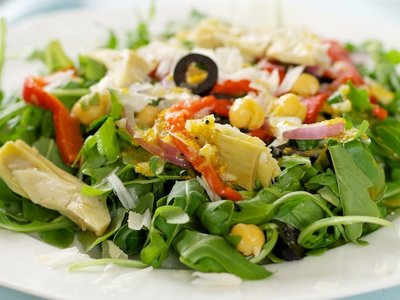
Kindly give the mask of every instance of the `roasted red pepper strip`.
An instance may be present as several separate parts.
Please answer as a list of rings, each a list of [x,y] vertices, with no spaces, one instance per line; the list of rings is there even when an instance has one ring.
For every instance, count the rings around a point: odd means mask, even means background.
[[[213,107],[219,100],[212,96],[207,96],[198,101],[194,101],[190,102],[186,101],[178,103],[170,107],[165,114],[165,120],[174,144],[184,155],[186,159],[190,162],[197,171],[203,174],[211,188],[219,195],[229,200],[237,201],[242,199],[241,195],[235,190],[230,187],[223,182],[209,161],[198,153],[199,147],[197,141],[188,134],[184,127],[186,120],[193,116],[197,112],[206,108],[213,110]]]
[[[248,132],[249,135],[252,136],[257,137],[263,141],[266,142],[270,142],[274,137],[270,129],[268,122],[265,122],[263,126],[259,128]]]
[[[306,105],[306,112],[307,110],[306,117],[304,123],[308,124],[317,122],[316,121],[320,111],[326,101],[331,94],[331,92],[330,91],[326,91],[319,94],[306,98],[302,100],[302,103]]]
[[[334,82],[330,85],[334,89],[350,80],[356,85],[361,85],[364,83],[363,79],[357,70],[355,66],[351,60],[348,51],[341,45],[336,41],[327,41],[328,46],[329,44],[328,52],[327,52],[329,56],[333,62],[341,62],[343,69],[338,73],[334,79]]]
[[[237,81],[229,80],[224,81],[224,82],[216,84],[213,88],[211,92],[213,94],[219,94],[228,95],[234,97],[240,97],[250,92],[256,92],[258,91],[250,87],[250,81],[248,80],[241,80]]]
[[[54,122],[56,138],[56,142],[62,158],[65,164],[71,165],[75,160],[81,148],[83,141],[80,129],[80,125],[78,120],[70,115],[68,110],[59,99],[44,90],[46,83],[42,78],[28,77],[25,81],[23,89],[23,99],[28,103],[50,111],[52,112]]]
[[[230,108],[231,107],[233,103],[231,100],[225,99],[216,99],[213,104],[212,107],[212,111],[219,115],[220,116],[224,117],[228,117]]]
[[[388,116],[388,111],[384,108],[383,108],[377,104],[374,104],[373,106],[372,113],[377,119],[381,120],[385,120]]]

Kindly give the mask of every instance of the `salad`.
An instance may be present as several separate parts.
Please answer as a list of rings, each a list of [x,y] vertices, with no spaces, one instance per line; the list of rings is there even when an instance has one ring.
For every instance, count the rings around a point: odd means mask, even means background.
[[[106,45],[99,49],[80,54],[76,62],[67,55],[58,41],[52,41],[42,50],[35,51],[30,58],[42,60],[47,69],[45,75],[28,75],[19,96],[2,95],[0,110],[0,228],[34,234],[45,242],[64,248],[71,246],[76,236],[86,253],[101,248],[101,258],[70,265],[72,270],[111,262],[122,266],[164,268],[171,266],[171,257],[179,258],[174,267],[188,268],[202,272],[230,273],[247,280],[262,279],[272,275],[264,265],[300,259],[307,255],[315,255],[347,243],[364,244],[363,236],[390,223],[387,219],[399,206],[399,115],[400,79],[397,66],[400,61],[400,51],[386,51],[378,42],[368,42],[362,45],[347,45],[320,37],[304,29],[283,27],[258,30],[245,28],[195,12],[188,23],[170,27],[161,35],[151,35],[144,21],[128,36],[128,47],[118,47],[118,41],[112,32]],[[0,67],[4,61],[5,22],[0,25]]]

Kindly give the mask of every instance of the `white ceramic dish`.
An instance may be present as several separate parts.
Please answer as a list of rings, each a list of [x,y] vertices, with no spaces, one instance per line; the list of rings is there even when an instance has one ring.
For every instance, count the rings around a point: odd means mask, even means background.
[[[46,298],[67,299],[154,299],[161,296],[164,300],[203,299],[307,299],[336,298],[389,287],[400,283],[400,220],[396,220],[393,228],[383,228],[365,238],[371,245],[362,247],[349,244],[330,251],[319,257],[307,257],[300,261],[268,266],[269,269],[277,273],[264,281],[246,282],[239,287],[197,288],[190,284],[190,273],[185,271],[156,270],[136,279],[127,287],[120,289],[112,289],[106,282],[97,280],[102,273],[86,272],[69,273],[65,268],[51,269],[39,263],[37,256],[53,252],[57,250],[29,236],[0,230],[0,285],[9,287]],[[60,39],[69,54],[73,55],[80,51],[93,49],[105,39],[106,35],[104,28],[115,28],[122,31],[134,26],[138,9],[130,8],[125,10],[105,11],[69,11],[32,19],[10,29],[8,36],[8,53],[14,56],[21,54],[29,48],[42,47],[50,39]],[[284,10],[284,18],[292,23],[305,25],[325,36],[345,40],[359,41],[369,38],[378,37],[390,46],[396,45],[397,29],[390,25],[365,23],[361,27],[354,26],[357,22],[353,19],[340,18],[332,13],[307,9],[292,5]],[[195,6],[206,11],[213,7],[209,13],[249,24],[266,25],[274,22],[274,11],[272,5],[261,1],[234,1],[230,0],[208,1],[180,1],[166,0],[158,3],[157,24],[163,24],[169,19],[183,18],[191,7]],[[4,85],[9,89],[20,88],[24,77],[37,70],[38,64],[27,65],[24,61],[12,60],[6,64]]]

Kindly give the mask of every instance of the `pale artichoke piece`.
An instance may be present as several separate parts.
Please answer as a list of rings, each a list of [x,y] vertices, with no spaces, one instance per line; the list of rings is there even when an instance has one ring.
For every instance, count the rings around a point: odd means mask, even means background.
[[[90,93],[80,98],[74,105],[72,110],[72,114],[79,119],[81,123],[87,125],[109,112],[111,107],[111,99],[109,89],[119,89],[126,88],[136,82],[141,82],[146,79],[153,66],[135,52],[128,50],[118,51],[120,50],[103,49],[88,54],[88,56],[104,64],[107,68],[107,72],[106,76],[90,88]]]
[[[190,133],[194,135],[202,146],[209,144],[216,146],[217,150],[218,160],[221,164],[225,166],[225,170],[221,175],[222,178],[231,178],[232,182],[248,190],[253,190],[255,186],[255,181],[258,177],[264,187],[270,185],[273,179],[280,174],[280,169],[277,162],[270,154],[270,150],[263,141],[255,137],[250,136],[229,125],[214,124],[215,119],[211,114],[200,120],[188,120],[184,126]]]
[[[221,160],[226,163],[226,172],[236,178],[235,183],[247,190],[250,190],[254,189],[254,185],[257,173],[257,167],[261,152],[262,152],[262,148],[242,140],[220,133],[216,133],[214,140],[216,146]]]
[[[145,59],[135,52],[130,50],[120,50],[102,49],[88,54],[88,56],[104,64],[107,68],[107,75],[113,79],[113,88],[125,88],[136,82],[142,82],[149,74],[153,67],[152,65],[148,63]]]
[[[210,19],[205,19],[198,23],[196,27],[189,33],[185,34],[187,39],[192,41],[196,47],[215,49],[221,47],[237,48],[239,50],[246,60],[251,61],[256,57],[262,56],[269,42],[269,37],[260,32],[251,32],[241,27],[235,26],[235,27],[230,24],[217,19],[208,18]]]
[[[265,53],[266,57],[273,60],[277,60],[282,62],[303,65],[307,66],[322,65],[326,65],[330,62],[327,53],[326,48],[323,44],[320,38],[315,35],[315,34],[303,29],[286,27],[284,28],[279,28],[271,32],[271,41]]]
[[[21,140],[13,142],[8,142],[0,148],[0,176],[12,191],[28,199],[37,204],[50,209],[56,210],[70,219],[74,222],[83,230],[89,229],[99,236],[104,233],[111,221],[109,212],[105,204],[95,197],[86,197],[81,194],[81,190],[84,184],[80,180],[56,166],[50,161],[41,155],[36,149],[29,146]]]

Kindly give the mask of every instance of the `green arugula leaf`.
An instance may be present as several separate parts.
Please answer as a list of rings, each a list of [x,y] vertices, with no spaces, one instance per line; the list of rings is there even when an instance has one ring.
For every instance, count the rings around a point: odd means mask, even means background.
[[[118,45],[118,39],[116,34],[114,30],[109,29],[108,32],[108,37],[107,41],[104,46],[104,48],[113,49],[117,49]]]
[[[90,57],[82,55],[79,55],[79,65],[80,63],[79,73],[88,80],[90,80],[96,82],[98,81],[105,76],[107,70],[104,64],[101,63],[95,60]]]
[[[204,190],[195,179],[184,181],[180,181],[176,182],[166,200],[166,204],[157,208],[153,216],[149,235],[144,247],[140,254],[143,262],[154,267],[159,267],[164,259],[168,256],[168,251],[176,236],[179,234],[183,227],[183,223],[187,223],[193,215],[201,203],[205,201]]]
[[[6,40],[6,22],[4,17],[3,16],[0,20],[0,102],[2,98],[1,84],[2,82],[2,73],[5,61]]]
[[[42,240],[47,243],[58,247],[65,248],[69,246],[73,243],[75,235],[75,232],[71,230],[65,229],[57,229],[59,230],[55,230],[42,232],[39,235],[41,239]]]
[[[357,165],[345,147],[341,145],[329,146],[329,152],[330,152],[337,180],[343,214],[345,216],[352,216],[356,215],[363,216],[379,217],[380,213],[376,203],[372,201],[368,191],[373,186],[373,182],[369,179]],[[350,225],[347,225],[345,229],[349,239],[356,244],[357,240],[362,234],[363,228],[363,224],[354,224]]]
[[[94,233],[90,231],[85,231],[80,234],[79,239],[83,246],[85,251],[89,251],[97,245],[101,243],[110,237],[120,229],[123,221],[127,211],[123,208],[119,208],[111,211],[111,223],[106,232],[102,236],[98,236]]]
[[[118,140],[116,135],[116,131],[113,119],[109,116],[107,119],[94,136],[97,144],[97,149],[100,155],[105,157],[109,163],[114,162],[119,158],[120,153],[120,149]]]
[[[352,104],[353,109],[360,112],[364,112],[369,111],[372,109],[372,105],[369,100],[369,96],[367,90],[365,89],[356,89],[352,82],[348,82],[347,84],[349,88],[349,92],[347,95],[348,98]]]
[[[36,148],[39,152],[42,155],[48,159],[58,167],[70,173],[72,173],[72,168],[69,167],[64,164],[61,158],[61,156],[56,143],[54,139],[43,136],[41,136],[32,146]]]
[[[400,63],[400,51],[395,49],[393,49],[385,53],[385,58],[393,64],[395,65]]]
[[[353,161],[364,174],[373,184],[373,185],[369,190],[370,195],[372,200],[376,202],[382,198],[385,188],[385,176],[384,171],[381,165],[379,165],[369,150],[366,145],[355,139],[354,141],[344,144],[344,147],[349,155]]]
[[[262,266],[257,265],[249,261],[235,249],[221,236],[210,235],[194,231],[185,230],[178,239],[178,241],[175,246],[180,255],[180,261],[191,268],[203,272],[229,272],[244,279],[253,280],[266,278],[272,274]]]
[[[52,73],[59,70],[64,70],[69,68],[73,68],[74,66],[72,62],[67,56],[64,51],[59,41],[55,40],[52,40],[47,46],[44,51],[44,62],[48,68],[49,72]]]

